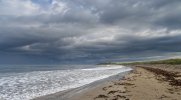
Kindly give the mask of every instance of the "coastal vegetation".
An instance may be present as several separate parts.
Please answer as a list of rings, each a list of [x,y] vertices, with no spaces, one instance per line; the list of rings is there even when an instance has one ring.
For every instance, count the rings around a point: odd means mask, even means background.
[[[168,59],[164,60],[152,61],[145,61],[131,62],[110,62],[100,63],[99,65],[111,64],[118,65],[130,65],[143,64],[164,64],[177,65],[181,64],[181,58],[176,58],[178,59]]]

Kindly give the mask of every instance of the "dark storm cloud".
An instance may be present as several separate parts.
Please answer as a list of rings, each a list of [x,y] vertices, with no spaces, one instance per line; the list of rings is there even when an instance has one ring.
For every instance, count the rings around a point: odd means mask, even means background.
[[[101,10],[97,12],[101,12],[100,15],[100,21],[101,21],[108,24],[116,23],[117,24],[121,24],[122,26],[122,23],[128,25],[130,24],[141,25],[140,27],[144,26],[145,25],[154,25],[157,27],[177,28],[178,30],[180,27],[180,12],[179,14],[181,1],[177,0],[169,1],[171,0],[151,0],[147,1],[143,0],[129,0],[125,1],[121,0],[113,0],[109,2],[109,4],[98,10]]]
[[[180,11],[181,1],[179,0],[108,0],[37,0],[13,0],[15,1],[7,0],[1,0],[0,5],[0,58],[6,57],[6,60],[12,58],[11,55],[15,59],[20,59],[16,62],[28,62],[29,59],[33,59],[35,58],[48,63],[78,62],[86,62],[88,63],[96,61],[100,62],[115,59],[126,59],[130,57],[137,59],[144,59],[144,57],[163,56],[166,54],[172,54],[180,52],[181,48],[179,45],[181,42],[181,29],[180,31],[181,23],[180,17],[181,15]],[[37,61],[33,60],[29,60],[32,63]],[[1,63],[9,61],[1,60]],[[14,63],[17,61],[11,61]]]

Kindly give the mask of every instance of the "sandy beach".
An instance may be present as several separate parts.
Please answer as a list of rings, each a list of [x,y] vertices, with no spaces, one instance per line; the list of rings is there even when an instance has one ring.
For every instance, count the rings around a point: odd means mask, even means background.
[[[181,70],[179,66],[177,65],[167,65],[162,64],[158,65],[134,65],[134,70],[132,71],[121,79],[117,81],[111,81],[103,83],[96,87],[91,88],[78,93],[76,93],[69,98],[69,100],[180,100],[181,96]],[[57,97],[56,99],[50,99],[53,100],[61,100],[61,99]],[[36,99],[34,100],[44,100],[40,98]],[[49,100],[45,95],[44,99]],[[58,94],[54,94],[50,96],[53,96]]]

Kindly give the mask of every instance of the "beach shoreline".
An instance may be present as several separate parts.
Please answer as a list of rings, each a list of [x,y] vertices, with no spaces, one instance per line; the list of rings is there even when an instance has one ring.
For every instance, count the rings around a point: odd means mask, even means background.
[[[181,86],[180,82],[181,78],[181,69],[180,65],[172,65],[158,64],[156,65],[150,64],[145,65],[144,64],[140,65],[132,65],[134,70],[124,76],[122,79],[118,80],[107,81],[100,84],[94,87],[86,89],[87,90],[76,93],[66,100],[179,100],[180,97],[181,99]],[[53,99],[47,99],[45,95],[43,99],[33,99],[36,100],[63,100],[59,98]],[[173,77],[169,77],[169,75],[173,75]],[[55,94],[54,94],[50,96],[55,96]]]
[[[77,97],[79,95],[84,94],[84,93],[94,89],[97,89],[103,86],[105,86],[111,82],[114,81],[122,80],[120,79],[122,78],[126,75],[129,74],[130,70],[132,70],[132,68],[128,67],[127,69],[129,70],[122,72],[121,72],[118,74],[116,74],[112,76],[106,77],[108,78],[103,78],[103,79],[92,82],[93,83],[86,84],[80,87],[70,89],[54,93],[38,97],[31,99],[32,100],[72,100],[72,98]],[[118,66],[117,64],[116,66]]]

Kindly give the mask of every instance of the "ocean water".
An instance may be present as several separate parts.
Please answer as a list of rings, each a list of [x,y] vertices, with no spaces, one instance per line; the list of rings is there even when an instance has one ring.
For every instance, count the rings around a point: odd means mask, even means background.
[[[107,78],[114,75],[131,70],[132,69],[127,67],[121,66],[106,66],[86,65],[63,65],[51,66],[53,65],[47,66],[7,66],[3,65],[5,66],[0,66],[0,100],[28,100],[37,97],[57,92],[65,90],[82,86],[102,79]]]

